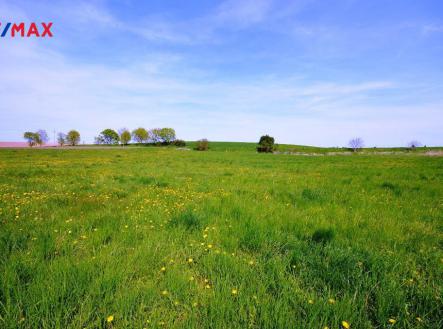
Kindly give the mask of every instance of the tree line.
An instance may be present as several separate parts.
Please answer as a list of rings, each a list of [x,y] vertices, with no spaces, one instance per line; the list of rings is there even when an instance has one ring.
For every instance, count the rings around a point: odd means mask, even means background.
[[[29,146],[40,146],[46,144],[49,140],[48,133],[44,130],[39,130],[35,132],[25,131],[23,138],[27,141]],[[58,144],[62,146],[65,145],[69,145],[74,146],[79,144],[80,140],[80,133],[75,130],[70,130],[67,134],[59,132],[57,136],[57,140]]]
[[[136,143],[143,144],[147,143],[164,145],[177,144],[181,144],[182,141],[177,139],[175,130],[172,128],[155,128],[148,130],[142,127],[139,127],[131,132],[126,128],[121,128],[118,132],[112,129],[106,129],[101,132],[95,139],[95,144],[117,144],[128,145],[132,141]]]
[[[175,130],[172,128],[154,128],[148,130],[142,127],[140,127],[131,131],[126,128],[121,128],[118,132],[109,128],[102,130],[94,140],[95,144],[101,144],[114,145],[118,144],[123,145],[127,145],[132,141],[139,144],[144,144],[167,145],[173,144],[177,146],[185,146],[186,144],[183,140],[177,139]],[[44,130],[39,130],[35,132],[28,131],[24,133],[24,139],[28,142],[29,146],[40,146],[46,144],[49,140],[48,133]],[[59,132],[57,135],[57,143],[61,146],[67,145],[74,146],[79,144],[80,140],[80,134],[77,130],[72,130],[67,133]]]

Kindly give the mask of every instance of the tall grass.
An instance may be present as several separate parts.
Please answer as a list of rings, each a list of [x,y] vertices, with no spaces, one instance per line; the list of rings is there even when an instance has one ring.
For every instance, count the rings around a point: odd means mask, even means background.
[[[443,158],[410,155],[305,157],[257,154],[248,148],[226,153],[220,144],[209,152],[179,151],[172,148],[144,148],[81,150],[0,150],[0,328],[290,328],[340,328],[344,320],[353,328],[441,328],[443,324],[442,292],[443,262],[442,242]]]

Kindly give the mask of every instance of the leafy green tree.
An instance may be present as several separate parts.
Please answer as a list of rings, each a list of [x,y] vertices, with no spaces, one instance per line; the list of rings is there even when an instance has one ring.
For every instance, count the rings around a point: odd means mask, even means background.
[[[49,140],[49,138],[47,132],[44,130],[41,129],[37,131],[37,133],[39,136],[39,143],[37,144],[41,145],[46,144]]]
[[[67,139],[66,141],[67,137],[66,134],[65,134],[61,132],[60,131],[57,135],[57,142],[59,146],[62,146],[66,143]]]
[[[133,129],[132,135],[133,139],[138,143],[142,143],[146,142],[149,138],[149,134],[147,130],[144,128],[140,127],[134,130]]]
[[[175,140],[176,138],[176,134],[174,129],[172,128],[160,128],[158,132],[159,141],[165,144],[169,144]]]
[[[72,130],[67,133],[66,140],[67,144],[68,144],[72,146],[78,145],[78,144],[80,141],[80,134],[79,132],[75,130]]]
[[[258,144],[257,151],[261,153],[271,153],[275,150],[275,146],[274,142],[275,142],[274,138],[268,135],[262,135],[260,139]]]
[[[128,129],[124,128],[122,129],[121,129],[119,133],[120,135],[120,143],[123,145],[128,145],[131,139],[131,134]]]
[[[158,143],[162,141],[161,134],[161,128],[154,128],[149,131],[149,136],[150,140],[154,143]]]
[[[32,147],[36,145],[40,145],[41,143],[40,135],[38,133],[32,132],[25,132],[24,135],[24,139],[26,139],[28,143],[29,146]]]
[[[114,130],[108,128],[102,131],[96,140],[103,144],[117,144],[119,141],[119,137],[118,133]]]

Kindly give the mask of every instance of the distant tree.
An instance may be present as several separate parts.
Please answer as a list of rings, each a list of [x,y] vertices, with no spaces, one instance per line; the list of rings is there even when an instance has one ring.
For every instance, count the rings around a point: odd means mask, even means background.
[[[362,138],[354,138],[350,140],[348,144],[351,149],[355,152],[359,150],[364,147],[364,142]]]
[[[258,144],[257,151],[261,153],[272,153],[275,149],[275,142],[274,138],[268,135],[262,135],[260,139]]]
[[[61,132],[60,131],[57,135],[57,142],[59,146],[63,146],[67,141],[66,138],[67,138],[66,134],[65,134]]]
[[[117,144],[119,141],[119,137],[118,133],[114,130],[108,128],[108,129],[103,130],[100,134],[96,139],[96,141],[99,141],[99,144]]]
[[[197,142],[195,149],[195,150],[200,151],[207,151],[209,148],[209,141],[206,139],[202,139],[198,141]]]
[[[119,131],[119,135],[120,142],[122,145],[126,145],[130,142],[131,138],[131,134],[128,129],[124,128]]]
[[[147,130],[141,127],[139,127],[132,132],[132,136],[134,140],[138,143],[142,143],[146,142],[149,138],[149,134]]]
[[[408,148],[412,150],[413,150],[418,147],[421,147],[422,146],[421,142],[414,140],[408,143]]]
[[[150,140],[154,143],[158,143],[162,141],[161,134],[161,128],[154,128],[149,131],[149,136]]]
[[[44,130],[41,129],[37,131],[37,135],[38,134],[40,138],[39,137],[39,142],[38,144],[42,145],[47,143],[49,140],[49,138],[47,132]]]
[[[70,130],[67,134],[66,139],[66,143],[72,146],[78,145],[78,144],[80,141],[80,134],[78,131],[74,130]]]
[[[169,144],[175,140],[176,138],[176,134],[174,129],[172,128],[160,128],[158,132],[159,141],[165,144]]]
[[[24,135],[24,139],[26,139],[29,146],[32,147],[36,145],[40,145],[41,143],[40,136],[38,133],[32,132],[25,132]]]

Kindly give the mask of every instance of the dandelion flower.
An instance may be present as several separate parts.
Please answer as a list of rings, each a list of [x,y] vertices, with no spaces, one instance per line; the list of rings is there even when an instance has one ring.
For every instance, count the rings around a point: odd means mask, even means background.
[[[168,295],[168,291],[166,290],[164,290],[160,293],[164,296],[167,296]]]
[[[391,318],[387,321],[391,324],[395,324],[396,322],[396,320]]]
[[[251,260],[247,263],[252,266],[253,264],[254,266],[254,261],[252,260]]]
[[[233,295],[237,295],[238,294],[238,290],[234,288],[234,289],[231,290],[231,294]]]
[[[161,272],[165,272],[166,271],[166,267],[162,267],[161,270]]]
[[[309,299],[308,302],[310,304],[314,304],[314,301],[311,299]]]
[[[418,322],[422,322],[423,321],[420,317],[416,317],[416,319]]]
[[[187,262],[190,264],[193,263],[193,258],[188,258]]]
[[[346,321],[342,321],[342,323],[341,323],[343,328],[348,329],[350,328],[350,324]]]
[[[328,303],[331,304],[335,304],[335,300],[331,298],[329,300],[328,298]]]
[[[113,322],[114,318],[114,316],[113,315],[109,315],[106,320],[107,320],[108,324],[109,323]]]
[[[189,281],[194,281],[194,277],[192,275],[190,278],[189,276]]]
[[[207,247],[208,249],[212,249],[213,247],[213,245],[212,244],[208,244]]]
[[[206,284],[205,287],[206,289],[210,289],[211,287],[211,285],[210,284]]]

